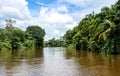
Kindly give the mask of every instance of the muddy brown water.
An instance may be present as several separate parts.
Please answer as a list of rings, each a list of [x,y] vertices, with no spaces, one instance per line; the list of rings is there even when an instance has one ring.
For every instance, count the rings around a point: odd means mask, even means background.
[[[47,47],[43,49],[19,50],[11,51],[0,51],[0,76],[120,76],[120,55],[104,55],[90,52],[86,51],[79,51],[68,49],[61,47],[49,48],[51,47]]]

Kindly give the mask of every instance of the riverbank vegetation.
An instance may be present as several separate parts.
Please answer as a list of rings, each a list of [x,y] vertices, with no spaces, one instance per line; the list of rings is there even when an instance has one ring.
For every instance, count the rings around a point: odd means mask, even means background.
[[[94,11],[92,14],[86,15],[86,17],[82,19],[78,25],[79,26],[74,27],[72,30],[68,30],[64,36],[64,39],[67,46],[72,45],[76,47],[76,49],[81,50],[89,50],[96,51],[102,53],[116,54],[120,53],[120,0],[116,3],[117,4],[111,6],[110,8],[106,7],[102,8],[100,13],[94,14]]]
[[[61,47],[65,46],[70,47],[74,47],[78,50],[89,50],[98,52],[106,54],[120,54],[120,0],[116,3],[116,4],[111,6],[110,8],[108,7],[104,7],[102,8],[100,13],[95,14],[94,12],[85,16],[86,17],[82,19],[78,25],[71,30],[68,30],[61,39],[56,39],[54,38],[44,42],[45,30],[38,26],[37,25],[33,26],[28,26],[26,29],[26,31],[24,31],[21,29],[17,27],[14,27],[15,20],[9,19],[6,20],[6,27],[4,28],[0,28],[0,50],[5,49],[15,49],[25,47],[30,48],[37,47],[43,47],[43,42],[45,47]]]
[[[44,29],[43,29],[40,27],[36,25],[34,26],[28,26],[26,30],[27,31],[24,31],[21,29],[17,27],[14,27],[14,25],[16,21],[11,19],[7,19],[6,22],[6,27],[4,28],[0,28],[0,50],[6,49],[9,50],[21,48],[25,47],[26,48],[41,47],[43,46],[44,37],[45,33]]]

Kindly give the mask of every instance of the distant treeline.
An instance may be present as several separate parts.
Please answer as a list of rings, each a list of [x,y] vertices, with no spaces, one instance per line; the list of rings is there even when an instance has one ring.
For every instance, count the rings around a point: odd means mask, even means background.
[[[63,42],[63,38],[57,39],[53,38],[49,40],[44,42],[44,46],[47,47],[64,47],[65,45],[64,40]]]
[[[43,29],[40,27],[36,25],[34,26],[28,26],[26,29],[26,31],[24,31],[21,29],[13,26],[16,21],[11,19],[7,19],[6,22],[6,27],[4,28],[0,28],[0,50],[8,49],[10,50],[20,48],[26,47],[25,48],[41,47],[43,46],[43,44],[45,33],[44,29]]]
[[[102,8],[100,13],[94,14],[94,11],[92,14],[86,15],[86,17],[82,19],[78,25],[79,26],[74,27],[72,30],[68,30],[64,36],[63,38],[64,38],[66,46],[68,46],[72,45],[77,48],[75,49],[82,50],[89,50],[96,51],[101,53],[112,54],[117,54],[119,53],[120,55],[120,0],[116,3],[117,4],[111,6],[110,8],[106,7]]]

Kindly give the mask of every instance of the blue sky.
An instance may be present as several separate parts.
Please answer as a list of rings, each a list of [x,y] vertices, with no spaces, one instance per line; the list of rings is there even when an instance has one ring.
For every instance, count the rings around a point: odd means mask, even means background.
[[[17,21],[15,25],[14,26],[18,27],[24,30],[25,30],[26,27],[32,25],[38,25],[43,28],[45,29],[46,33],[45,40],[48,40],[54,37],[56,38],[60,38],[58,37],[63,36],[68,29],[72,29],[74,27],[79,23],[81,19],[85,17],[85,15],[92,13],[94,11],[96,13],[100,12],[100,10],[101,8],[106,6],[109,7],[113,4],[114,4],[119,0],[8,0],[0,0],[0,27],[5,27],[5,19],[9,18],[14,19]]]

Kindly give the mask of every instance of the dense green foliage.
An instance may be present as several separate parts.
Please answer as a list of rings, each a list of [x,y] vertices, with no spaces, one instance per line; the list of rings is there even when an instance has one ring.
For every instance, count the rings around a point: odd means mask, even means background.
[[[26,32],[32,36],[35,40],[35,43],[37,47],[43,46],[43,44],[45,33],[44,29],[40,28],[42,27],[36,26],[31,26],[27,27],[27,28]]]
[[[71,45],[71,44],[75,46],[77,48],[75,49],[90,50],[97,51],[101,53],[120,53],[120,2],[119,0],[116,4],[111,6],[111,8],[106,7],[102,8],[100,13],[96,14],[94,14],[94,11],[92,14],[86,15],[86,17],[80,21],[80,23],[76,27],[71,30],[68,30],[64,36],[65,41],[67,46]]]
[[[17,21],[15,21],[11,19],[7,19],[6,22],[6,27],[4,28],[0,28],[0,50],[5,49],[15,49],[25,47],[29,48],[33,48],[35,45],[38,46],[42,46],[43,42],[43,36],[44,38],[45,32],[42,28],[41,30],[41,27],[37,26],[29,26],[28,27],[27,31],[24,31],[19,28],[13,26],[13,24]],[[31,32],[34,33],[34,36],[29,32],[33,31]],[[30,27],[33,27],[30,29],[31,31],[29,31],[29,29]],[[34,30],[35,29],[37,30]],[[39,34],[36,34],[37,33]],[[43,34],[44,32],[44,35]]]
[[[46,47],[64,47],[65,46],[64,42],[62,38],[58,39],[53,38],[51,39],[50,40],[45,42],[44,45]]]

